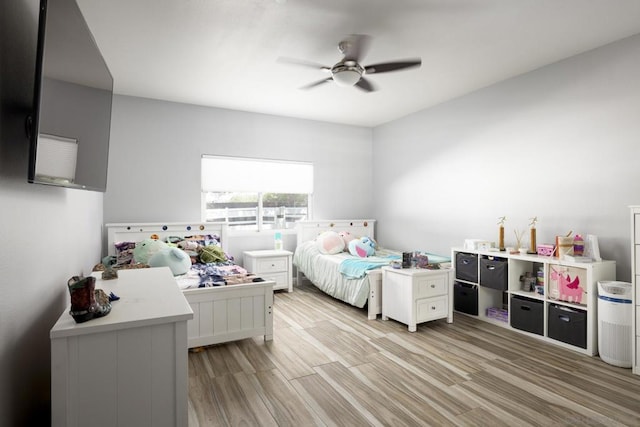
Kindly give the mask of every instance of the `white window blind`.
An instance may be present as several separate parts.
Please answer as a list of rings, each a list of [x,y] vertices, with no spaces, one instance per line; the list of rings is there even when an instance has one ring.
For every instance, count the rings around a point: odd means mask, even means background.
[[[202,156],[201,170],[202,192],[238,192],[308,194],[313,193],[313,165],[309,163],[255,159],[208,156]]]

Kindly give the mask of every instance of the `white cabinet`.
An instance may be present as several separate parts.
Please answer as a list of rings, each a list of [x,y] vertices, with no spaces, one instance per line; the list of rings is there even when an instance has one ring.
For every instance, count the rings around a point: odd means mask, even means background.
[[[408,269],[396,269],[388,267],[382,267],[382,319],[386,321],[390,318],[408,325],[408,330],[414,333],[417,329],[417,324],[428,321],[445,318],[450,324],[453,320],[452,305],[452,291],[453,275],[451,269],[433,270],[412,268]]]
[[[640,375],[640,288],[637,286],[640,281],[640,206],[630,206],[631,216],[631,262],[632,270],[631,281],[633,289],[632,298],[633,310],[632,335],[634,342],[632,345],[632,370],[634,374]]]
[[[187,426],[188,366],[187,335],[187,322],[194,315],[167,267],[161,268],[121,270],[118,279],[106,281],[97,279],[96,287],[120,296],[120,300],[112,302],[112,311],[106,316],[77,324],[66,309],[50,331],[51,347],[51,397],[53,426],[114,426],[119,425],[142,426]]]
[[[532,254],[511,254],[501,252],[459,249],[453,248],[451,261],[455,263],[454,310],[542,339],[554,344],[592,356],[597,354],[597,281],[615,280],[615,261],[606,261],[583,263]],[[521,278],[530,277],[542,288],[540,292],[523,289]]]
[[[246,270],[266,280],[273,281],[276,283],[273,288],[274,290],[285,289],[291,293],[293,289],[292,266],[292,259],[293,253],[285,250],[256,250],[254,251],[245,251],[243,254],[243,263]]]

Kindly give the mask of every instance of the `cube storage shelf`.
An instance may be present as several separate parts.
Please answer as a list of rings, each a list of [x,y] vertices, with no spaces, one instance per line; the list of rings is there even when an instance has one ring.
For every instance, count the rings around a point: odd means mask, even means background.
[[[598,355],[597,342],[597,281],[616,279],[615,261],[603,261],[587,263],[572,262],[552,257],[532,254],[511,254],[504,252],[472,250],[452,248],[452,259],[456,267],[454,279],[454,310],[500,326],[505,327],[590,356]],[[537,278],[539,270],[541,275],[542,294],[530,289],[523,289],[522,277]],[[507,309],[507,322],[495,318],[495,309]]]

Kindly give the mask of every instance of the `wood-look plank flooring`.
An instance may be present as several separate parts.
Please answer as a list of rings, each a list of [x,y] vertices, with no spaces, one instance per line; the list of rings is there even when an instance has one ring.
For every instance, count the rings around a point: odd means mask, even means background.
[[[274,340],[267,343],[260,337],[207,347],[189,353],[189,427],[206,426],[424,426],[640,426],[640,376],[631,375],[631,370],[608,365],[596,357],[589,357],[456,313],[453,325],[441,320],[420,324],[416,333],[409,333],[406,326],[392,320],[367,320],[366,312],[333,299],[306,282],[290,293],[276,292],[274,307]]]

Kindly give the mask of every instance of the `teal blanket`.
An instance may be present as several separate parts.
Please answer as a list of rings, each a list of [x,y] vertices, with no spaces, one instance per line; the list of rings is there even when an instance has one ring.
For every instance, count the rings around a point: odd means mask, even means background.
[[[400,259],[400,256],[396,255],[388,255],[390,256],[382,257],[352,258],[343,260],[339,267],[339,272],[348,278],[355,279],[362,278],[368,270],[376,269],[389,264],[394,260]]]

